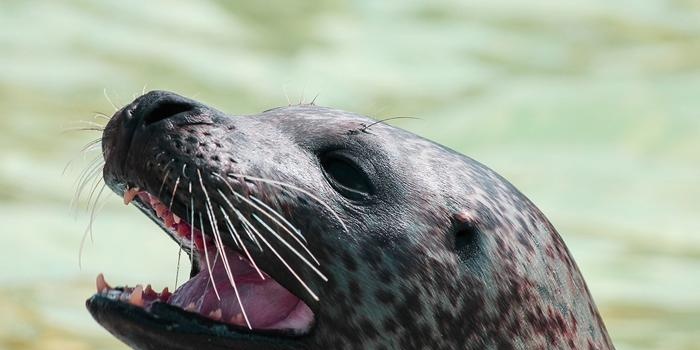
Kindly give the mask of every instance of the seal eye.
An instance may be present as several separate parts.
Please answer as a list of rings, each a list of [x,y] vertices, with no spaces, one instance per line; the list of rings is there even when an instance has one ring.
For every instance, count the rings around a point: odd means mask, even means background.
[[[372,188],[366,174],[355,164],[345,157],[335,154],[325,156],[320,160],[325,174],[331,185],[342,195],[348,198],[356,200],[363,199],[372,192]]]

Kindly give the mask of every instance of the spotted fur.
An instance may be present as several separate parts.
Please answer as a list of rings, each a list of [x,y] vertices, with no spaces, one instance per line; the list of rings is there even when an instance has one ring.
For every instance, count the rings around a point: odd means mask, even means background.
[[[287,182],[315,193],[329,203],[348,228],[345,232],[327,210],[300,194],[256,184],[244,188],[284,212],[307,235],[310,249],[318,258],[329,282],[321,283],[300,265],[295,266],[319,293],[320,301],[310,303],[317,320],[311,333],[294,341],[298,349],[610,349],[614,348],[582,276],[560,236],[543,214],[522,194],[498,174],[470,158],[401,129],[381,123],[365,127],[375,121],[361,115],[313,105],[281,107],[253,116],[231,117],[194,101],[176,97],[195,106],[196,113],[180,120],[171,120],[136,131],[130,147],[140,154],[124,158],[122,165],[105,168],[106,179],[116,184],[125,171],[147,175],[147,182],[159,186],[163,176],[153,170],[172,157],[176,164],[190,164],[219,174],[241,173]],[[342,198],[326,181],[318,161],[319,154],[330,149],[342,149],[363,164],[378,191],[363,203]],[[262,268],[298,295],[302,293],[264,252],[255,257]],[[159,92],[148,94],[135,102],[132,108],[156,98],[175,95]],[[123,151],[111,149],[116,141],[106,140],[107,153]],[[165,189],[173,187],[174,178],[165,176]],[[217,179],[208,176],[205,180],[214,186]]]

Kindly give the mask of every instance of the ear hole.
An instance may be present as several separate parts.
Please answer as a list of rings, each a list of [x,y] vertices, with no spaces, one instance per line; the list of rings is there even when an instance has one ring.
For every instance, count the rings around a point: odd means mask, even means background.
[[[479,247],[478,244],[478,240],[479,232],[473,225],[468,225],[464,227],[459,227],[455,234],[455,250],[461,261],[466,261],[472,258],[477,255]]]
[[[480,233],[472,216],[465,213],[460,213],[454,216],[454,246],[455,252],[463,263],[467,263],[468,262],[478,255],[480,248],[479,241]]]

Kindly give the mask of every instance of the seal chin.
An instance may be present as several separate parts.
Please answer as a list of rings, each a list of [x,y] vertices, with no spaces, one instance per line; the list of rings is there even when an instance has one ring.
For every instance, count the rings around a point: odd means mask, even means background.
[[[94,318],[115,335],[127,343],[138,348],[148,348],[134,332],[134,328],[166,322],[166,328],[195,329],[199,334],[220,337],[223,333],[234,339],[243,335],[249,342],[251,335],[262,337],[298,337],[308,333],[314,322],[314,313],[304,301],[290,292],[257,266],[246,255],[248,251],[240,252],[225,245],[172,212],[156,197],[145,191],[131,189],[124,192],[124,200],[127,205],[132,202],[155,221],[192,257],[193,267],[189,280],[172,292],[167,287],[160,292],[153,290],[150,285],[130,287],[111,287],[101,273],[96,280],[97,293],[87,301],[87,306]],[[153,336],[158,333],[150,330],[143,335]],[[124,328],[124,321],[134,326]],[[187,349],[193,345],[188,343]],[[162,344],[162,338],[157,343]]]

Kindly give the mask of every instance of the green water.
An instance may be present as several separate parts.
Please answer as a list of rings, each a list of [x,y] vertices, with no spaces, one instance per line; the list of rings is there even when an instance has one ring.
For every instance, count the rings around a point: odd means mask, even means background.
[[[396,124],[468,154],[499,171],[538,204],[562,234],[586,278],[618,349],[698,349],[700,345],[700,46],[700,3],[692,0],[550,1],[355,1],[263,2],[85,1],[1,1],[0,8],[0,208],[3,250],[0,259],[0,349],[124,349],[92,321],[82,303],[93,291],[94,276],[102,270],[113,283],[151,282],[158,287],[174,284],[177,248],[132,207],[125,207],[112,195],[96,220],[94,240],[85,247],[82,270],[78,268],[78,247],[89,218],[84,212],[75,217],[68,207],[76,178],[87,162],[79,162],[62,177],[63,166],[97,133],[60,133],[74,120],[91,120],[95,112],[113,113],[103,89],[116,105],[125,104],[144,89],[167,89],[191,96],[229,112],[252,113],[318,95],[318,103],[377,116],[420,116],[422,120],[397,120]]]

